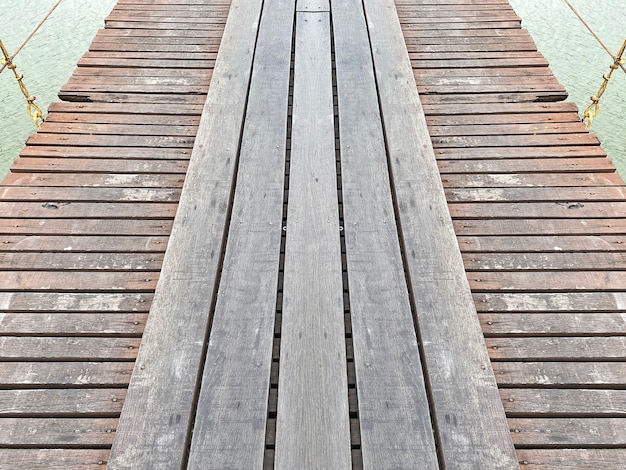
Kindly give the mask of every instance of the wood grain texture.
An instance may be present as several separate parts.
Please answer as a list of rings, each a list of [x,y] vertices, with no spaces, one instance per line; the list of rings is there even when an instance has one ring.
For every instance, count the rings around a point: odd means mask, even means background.
[[[280,470],[299,468],[321,468],[346,469],[351,467],[351,457],[344,324],[342,272],[335,154],[331,58],[330,13],[297,13],[296,18],[296,36],[290,184],[285,255],[283,307],[275,461],[275,467]]]
[[[177,467],[184,463],[194,404],[194,390],[199,380],[199,373],[216,283],[232,189],[260,13],[261,2],[245,2],[233,1],[231,10],[201,122],[162,273],[162,281],[157,290],[118,429],[118,438],[113,445],[109,468],[139,468],[152,469]]]
[[[368,34],[361,2],[346,1],[333,4],[332,10],[337,80],[343,200],[347,265],[358,399],[362,463],[364,469],[419,468],[437,468],[438,464],[427,397],[397,232],[387,164],[387,158]]]
[[[18,468],[26,468],[30,470],[65,470],[69,468],[77,470],[105,470],[109,453],[109,449],[0,449],[0,468],[4,470],[10,470]]]
[[[199,398],[188,467],[201,469],[246,468],[263,468],[268,400],[281,243],[287,121],[294,7],[293,2],[282,0],[267,0],[264,5],[256,49],[242,141],[232,217]]]
[[[375,2],[365,0],[365,5],[378,83],[402,239],[419,330],[431,387],[434,412],[443,464],[452,468],[462,465],[468,468],[518,468],[517,460],[469,289],[435,161],[435,157],[393,1]],[[458,390],[463,390],[463,399],[459,401]]]

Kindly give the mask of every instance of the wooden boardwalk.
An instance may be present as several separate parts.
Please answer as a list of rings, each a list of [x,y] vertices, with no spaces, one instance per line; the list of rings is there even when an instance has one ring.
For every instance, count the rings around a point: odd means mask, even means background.
[[[163,468],[417,468],[510,469],[618,468],[626,459],[626,264],[624,252],[626,189],[593,135],[589,134],[506,0],[297,0],[183,0],[120,0],[100,31],[38,133],[33,135],[0,188],[0,468],[152,469]]]

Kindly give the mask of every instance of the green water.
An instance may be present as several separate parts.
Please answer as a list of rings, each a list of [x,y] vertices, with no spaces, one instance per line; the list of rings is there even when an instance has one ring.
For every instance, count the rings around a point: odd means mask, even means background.
[[[529,30],[539,49],[548,60],[554,73],[570,94],[569,100],[577,104],[581,114],[590,102],[590,96],[595,95],[602,82],[603,74],[607,73],[612,62],[611,58],[592,36],[563,0],[510,0],[511,4],[522,19],[524,27]],[[604,148],[616,166],[622,178],[626,178],[626,134],[626,74],[619,68],[613,74],[606,91],[600,101],[600,112],[594,120],[590,130],[597,134]],[[613,53],[617,53],[626,36],[626,11],[623,0],[570,0],[571,4],[577,9],[597,34]]]
[[[66,83],[73,72],[77,62],[87,49],[98,29],[103,27],[105,18],[115,4],[117,0],[63,0],[48,20],[14,60],[18,72],[24,75],[24,81],[30,93],[37,97],[36,102],[45,114],[50,102],[58,101],[57,94],[60,88]],[[11,71],[5,69],[0,75],[0,180],[4,175],[23,147],[27,138],[35,129],[33,122],[26,112],[26,102]],[[11,55],[58,0],[0,0],[0,37]]]
[[[86,50],[106,16],[115,4],[115,0],[64,0],[39,32],[19,55],[15,62],[30,92],[37,97],[37,103],[45,112],[50,102],[57,100],[56,93],[71,75],[78,60]],[[602,80],[602,75],[608,71],[611,59],[587,31],[562,0],[509,0],[523,21],[523,26],[530,31],[541,52],[546,56],[559,80],[567,88],[571,99],[583,110],[589,102],[589,96],[595,94]],[[0,178],[4,175],[22,148],[29,134],[34,131],[33,123],[25,111],[25,102],[12,75],[6,69],[0,76]],[[601,103],[601,111],[590,129],[598,135],[604,147],[623,177],[626,177],[626,143],[623,117],[626,113],[626,75],[620,69],[615,72]],[[57,0],[0,0],[0,37],[12,53]],[[623,0],[570,0],[615,53],[626,36],[626,11]]]

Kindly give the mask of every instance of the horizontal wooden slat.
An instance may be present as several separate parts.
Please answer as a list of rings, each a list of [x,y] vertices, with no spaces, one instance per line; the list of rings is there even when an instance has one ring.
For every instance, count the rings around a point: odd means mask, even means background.
[[[6,447],[79,448],[84,447],[99,448],[106,448],[112,444],[118,419],[108,418],[99,418],[95,419],[83,418],[0,418],[0,427],[3,431],[0,435],[0,447]]]
[[[103,470],[106,466],[109,451],[106,449],[101,450],[97,449],[0,449],[0,460],[8,469],[23,468],[34,470],[65,470],[69,468],[77,470]]]
[[[0,417],[87,417],[91,415],[102,417],[106,416],[115,417],[119,416],[126,393],[126,389],[31,389],[23,390],[0,390]]]
[[[582,389],[578,390],[566,389],[527,389],[502,389],[500,392],[507,415],[511,417],[556,417],[560,416],[579,417],[626,417],[626,390],[596,390]]]
[[[112,387],[127,387],[134,364],[129,362],[31,362],[0,362],[0,387],[9,389],[18,388],[38,388],[47,387],[56,388],[60,387],[69,388]]]
[[[586,447],[626,447],[626,418],[570,418],[536,419],[512,418],[508,420],[512,430],[511,434],[515,444],[520,447],[553,447],[557,448]]]

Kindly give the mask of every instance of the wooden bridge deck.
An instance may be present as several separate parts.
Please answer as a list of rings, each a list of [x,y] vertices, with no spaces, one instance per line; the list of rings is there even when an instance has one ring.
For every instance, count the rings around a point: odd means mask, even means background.
[[[0,468],[407,468],[618,468],[626,459],[626,328],[625,187],[593,135],[589,134],[506,0],[404,0],[288,1],[120,0],[101,30],[39,132],[31,137],[0,189],[0,430]]]

